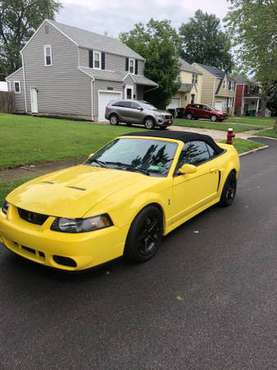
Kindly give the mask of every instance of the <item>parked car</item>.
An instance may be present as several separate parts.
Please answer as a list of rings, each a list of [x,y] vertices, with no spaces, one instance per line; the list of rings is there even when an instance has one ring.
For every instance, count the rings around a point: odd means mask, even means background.
[[[209,119],[213,122],[220,121],[222,121],[228,118],[228,114],[222,111],[217,110],[207,105],[197,104],[189,104],[186,108],[184,112],[184,116],[189,119],[197,119],[201,118],[205,119]]]
[[[106,108],[105,118],[109,120],[112,125],[116,125],[122,122],[129,124],[139,124],[143,125],[148,129],[152,129],[156,127],[165,128],[173,124],[173,115],[165,111],[159,110],[148,102],[135,100],[119,100],[110,102]]]
[[[197,214],[218,203],[223,206],[230,206],[234,201],[240,168],[238,153],[232,145],[218,144],[209,136],[186,132],[153,130],[148,132],[137,132],[120,136],[90,156],[86,162],[80,165],[48,174],[23,184],[8,195],[0,213],[0,242],[13,252],[25,258],[44,265],[64,270],[83,270],[122,256],[137,262],[145,262],[156,255],[162,241],[163,237]]]

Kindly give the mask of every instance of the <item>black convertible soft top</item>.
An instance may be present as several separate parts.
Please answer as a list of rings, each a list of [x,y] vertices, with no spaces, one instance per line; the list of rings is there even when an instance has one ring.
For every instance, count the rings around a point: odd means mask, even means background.
[[[152,130],[154,131],[140,132],[134,132],[123,135],[121,136],[139,136],[161,138],[165,138],[179,140],[185,143],[189,142],[190,141],[203,141],[210,145],[215,151],[217,154],[221,154],[224,150],[217,145],[213,138],[207,135],[200,134],[192,132],[178,131],[174,131],[168,130],[164,131]]]

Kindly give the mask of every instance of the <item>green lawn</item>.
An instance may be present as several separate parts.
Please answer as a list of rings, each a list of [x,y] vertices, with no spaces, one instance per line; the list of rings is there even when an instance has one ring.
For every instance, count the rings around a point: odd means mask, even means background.
[[[268,137],[277,138],[277,130],[271,129],[267,130],[263,130],[261,131],[256,135],[260,136],[264,136]]]
[[[240,139],[239,138],[234,140],[234,145],[237,150],[240,154],[257,148],[264,146],[264,144],[261,144],[250,140]]]
[[[230,117],[229,119],[223,122],[216,122],[214,123],[210,121],[206,120],[194,120],[180,119],[176,119],[174,124],[179,126],[199,128],[220,130],[221,131],[227,131],[231,126],[235,132],[242,132],[246,131],[263,129],[268,127],[272,127],[274,123],[274,119],[270,118],[243,117]]]
[[[59,119],[55,119],[15,115],[0,114],[0,135],[1,139],[0,152],[0,169],[16,167],[21,165],[49,161],[84,158],[104,144],[115,137],[128,132],[142,130],[137,128],[132,128],[125,126],[114,126],[97,124],[81,121],[74,121]]]

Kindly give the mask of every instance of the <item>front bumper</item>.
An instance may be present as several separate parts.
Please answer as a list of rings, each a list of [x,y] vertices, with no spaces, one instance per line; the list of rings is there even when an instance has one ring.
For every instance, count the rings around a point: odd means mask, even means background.
[[[167,127],[172,125],[173,123],[173,118],[169,119],[164,119],[158,118],[157,120],[156,118],[157,125],[161,127]]]
[[[9,210],[8,217],[0,210],[0,243],[4,244],[11,251],[25,258],[37,263],[64,270],[75,271],[87,269],[104,263],[119,257],[123,254],[126,236],[128,231],[128,227],[120,228],[114,226],[104,229],[87,233],[77,234],[70,234],[52,231],[51,232],[50,227],[54,219],[53,217],[49,217],[47,221],[41,226],[35,225],[23,220],[18,216],[16,208],[11,206]],[[74,261],[73,265],[64,264],[64,261]]]

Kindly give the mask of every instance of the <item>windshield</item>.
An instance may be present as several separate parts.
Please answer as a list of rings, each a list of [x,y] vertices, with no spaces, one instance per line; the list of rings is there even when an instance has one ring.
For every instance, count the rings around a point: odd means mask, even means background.
[[[143,109],[150,110],[157,110],[157,108],[149,103],[145,102],[139,102],[139,103]]]
[[[105,146],[87,160],[86,164],[93,166],[123,170],[134,172],[139,172],[145,175],[152,176],[167,176],[176,152],[177,146],[178,144],[160,140],[144,139],[132,139],[124,138],[120,139],[117,139]]]

